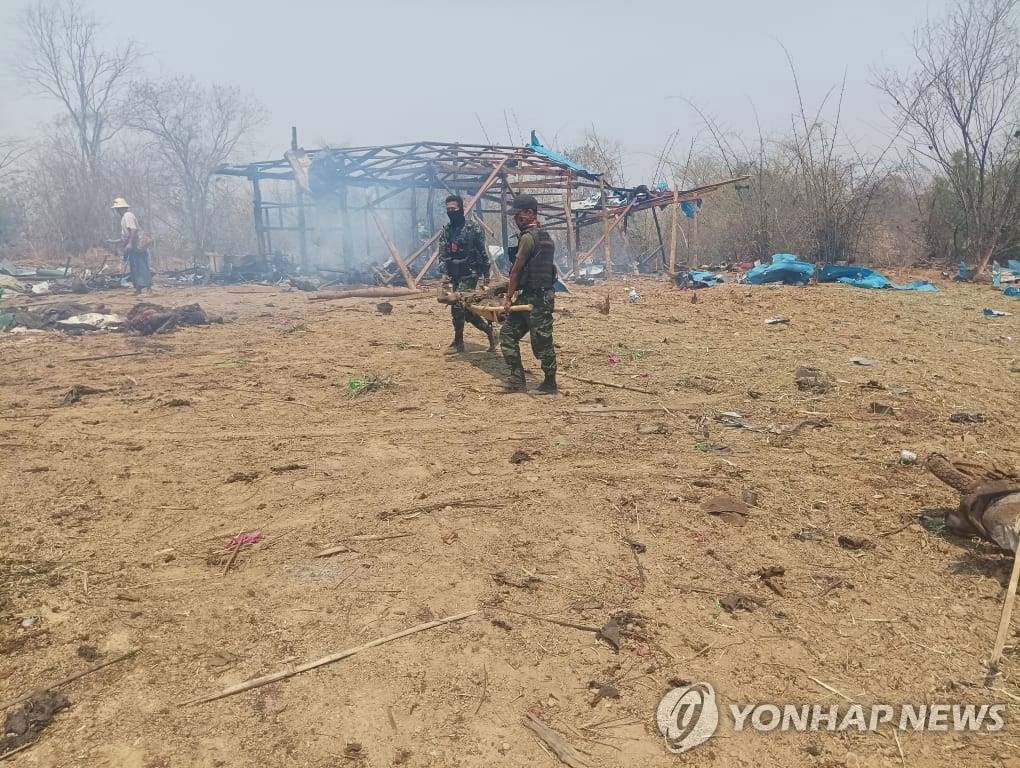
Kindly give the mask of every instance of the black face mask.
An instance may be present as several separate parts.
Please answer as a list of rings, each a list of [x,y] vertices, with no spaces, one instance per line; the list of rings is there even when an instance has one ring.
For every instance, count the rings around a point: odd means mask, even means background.
[[[465,217],[463,211],[447,211],[450,223],[454,228],[458,228],[462,227],[465,221]]]

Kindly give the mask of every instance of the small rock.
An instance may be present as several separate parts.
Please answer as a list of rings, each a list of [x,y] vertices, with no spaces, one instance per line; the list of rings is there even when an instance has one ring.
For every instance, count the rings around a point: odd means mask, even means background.
[[[80,645],[77,650],[77,655],[84,660],[92,662],[99,658],[100,654],[96,647],[88,645]]]
[[[900,463],[904,465],[912,465],[916,464],[918,458],[916,453],[908,450],[901,450],[900,455]]]
[[[758,506],[759,496],[758,492],[750,489],[746,489],[742,491],[742,501],[749,506]]]
[[[19,622],[19,626],[23,629],[30,629],[34,627],[37,621],[36,617],[25,617]]]
[[[717,516],[724,521],[737,526],[742,526],[746,524],[749,509],[745,502],[726,495],[722,495],[711,498],[702,504],[703,511],[711,515]]]
[[[841,535],[837,537],[837,542],[842,548],[855,551],[860,550],[871,550],[875,549],[875,543],[865,538],[846,535]]]
[[[168,563],[176,559],[175,551],[171,548],[167,548],[154,553],[153,558],[164,563]]]
[[[854,357],[849,360],[852,364],[863,366],[872,366],[878,364],[879,361],[867,358],[861,357]]]
[[[466,470],[468,475],[474,476],[478,476],[482,474],[482,470],[478,467],[471,467]]]
[[[834,383],[831,376],[818,368],[812,367],[798,367],[795,372],[795,385],[802,391],[806,391],[818,394],[823,394],[831,390]]]
[[[518,465],[531,460],[532,459],[532,455],[526,451],[518,449],[510,456],[510,463]]]

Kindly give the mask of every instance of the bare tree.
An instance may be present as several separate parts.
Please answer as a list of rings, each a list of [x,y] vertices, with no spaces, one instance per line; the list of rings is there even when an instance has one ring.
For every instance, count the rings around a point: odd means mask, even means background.
[[[98,37],[100,26],[97,20],[85,12],[77,0],[40,0],[23,14],[21,25],[24,36],[24,55],[15,62],[15,69],[25,83],[36,92],[59,101],[72,129],[81,160],[94,177],[99,173],[102,148],[116,133],[120,126],[116,118],[120,99],[141,56],[134,42],[112,49],[101,47]]]
[[[925,25],[914,36],[915,69],[908,73],[886,71],[878,76],[877,85],[891,100],[896,118],[904,122],[912,150],[930,164],[948,182],[963,220],[961,252],[982,273],[1020,225],[1018,198],[1020,176],[1020,42],[1016,14],[1020,0],[959,0],[943,20]]]
[[[211,174],[216,167],[231,160],[239,146],[265,119],[263,106],[236,88],[217,85],[206,87],[192,78],[175,78],[164,82],[143,82],[135,84],[131,91],[130,108],[125,117],[126,124],[149,138],[151,147],[165,167],[170,186],[168,204],[178,216],[180,233],[198,256],[207,247],[211,205],[213,199]]]
[[[0,180],[2,180],[11,173],[12,169],[17,162],[27,151],[22,142],[12,139],[6,139],[0,138]]]

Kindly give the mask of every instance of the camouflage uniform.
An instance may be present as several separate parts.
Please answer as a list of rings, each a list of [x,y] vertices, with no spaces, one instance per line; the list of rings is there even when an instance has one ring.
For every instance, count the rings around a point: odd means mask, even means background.
[[[500,337],[500,344],[503,357],[510,366],[523,367],[519,344],[522,338],[530,332],[533,355],[540,361],[543,372],[548,376],[556,374],[556,357],[553,342],[553,314],[555,293],[554,289],[526,288],[519,290],[515,304],[531,304],[533,308],[530,313],[510,313],[502,326]]]
[[[443,227],[438,242],[439,260],[445,274],[449,279],[453,290],[458,292],[475,290],[480,279],[485,278],[489,274],[490,262],[486,247],[485,235],[480,225],[474,221],[466,220],[458,232],[453,234],[452,227],[448,224]],[[466,320],[488,335],[491,331],[491,324],[455,303],[450,309],[455,332],[461,334]]]
[[[552,286],[555,278],[554,246],[549,234],[537,227],[521,235],[518,250],[514,257],[525,259],[525,266],[520,278],[520,288],[514,304],[532,304],[532,310],[527,313],[509,313],[502,326],[500,338],[501,353],[511,370],[523,369],[519,341],[530,332],[532,350],[547,377],[554,377],[556,372],[556,358],[553,341],[553,315],[555,291]]]

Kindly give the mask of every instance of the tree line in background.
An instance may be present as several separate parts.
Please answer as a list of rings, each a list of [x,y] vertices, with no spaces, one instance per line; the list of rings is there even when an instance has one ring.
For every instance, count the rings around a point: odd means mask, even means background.
[[[251,249],[251,210],[238,191],[218,183],[210,174],[217,165],[231,160],[266,118],[260,103],[231,86],[204,84],[189,76],[155,80],[143,77],[143,53],[134,41],[112,48],[100,40],[100,23],[76,0],[40,0],[21,16],[22,50],[11,65],[19,82],[33,93],[49,98],[57,107],[57,115],[37,140],[0,142],[0,239],[38,258],[80,261],[89,250],[100,247],[118,232],[110,206],[114,197],[127,197],[157,241],[157,249],[196,258],[209,250]]]
[[[941,20],[928,22],[916,31],[910,71],[879,71],[873,84],[888,108],[889,144],[869,154],[858,150],[842,125],[845,83],[836,86],[815,106],[806,103],[789,53],[793,110],[789,128],[771,136],[759,130],[752,140],[731,131],[694,103],[703,128],[689,145],[676,146],[677,133],[664,148],[655,174],[682,189],[746,174],[748,180],[711,197],[698,215],[681,228],[680,260],[695,264],[729,263],[789,252],[817,261],[859,261],[887,267],[918,261],[951,265],[961,261],[985,270],[990,262],[1020,257],[1020,33],[1017,16],[1019,0],[958,0]],[[245,190],[209,175],[217,165],[239,159],[266,117],[258,101],[227,85],[207,85],[187,76],[156,80],[142,77],[143,54],[134,42],[113,48],[101,43],[99,25],[76,0],[41,0],[22,15],[24,49],[15,65],[20,81],[59,106],[59,115],[38,141],[0,140],[0,240],[31,254],[76,259],[111,236],[110,200],[119,194],[128,197],[157,238],[157,250],[199,260],[208,251],[239,253],[254,248],[250,206]],[[592,132],[568,155],[624,186],[623,144]],[[636,217],[617,243],[636,260],[654,251],[658,237],[650,217]]]

